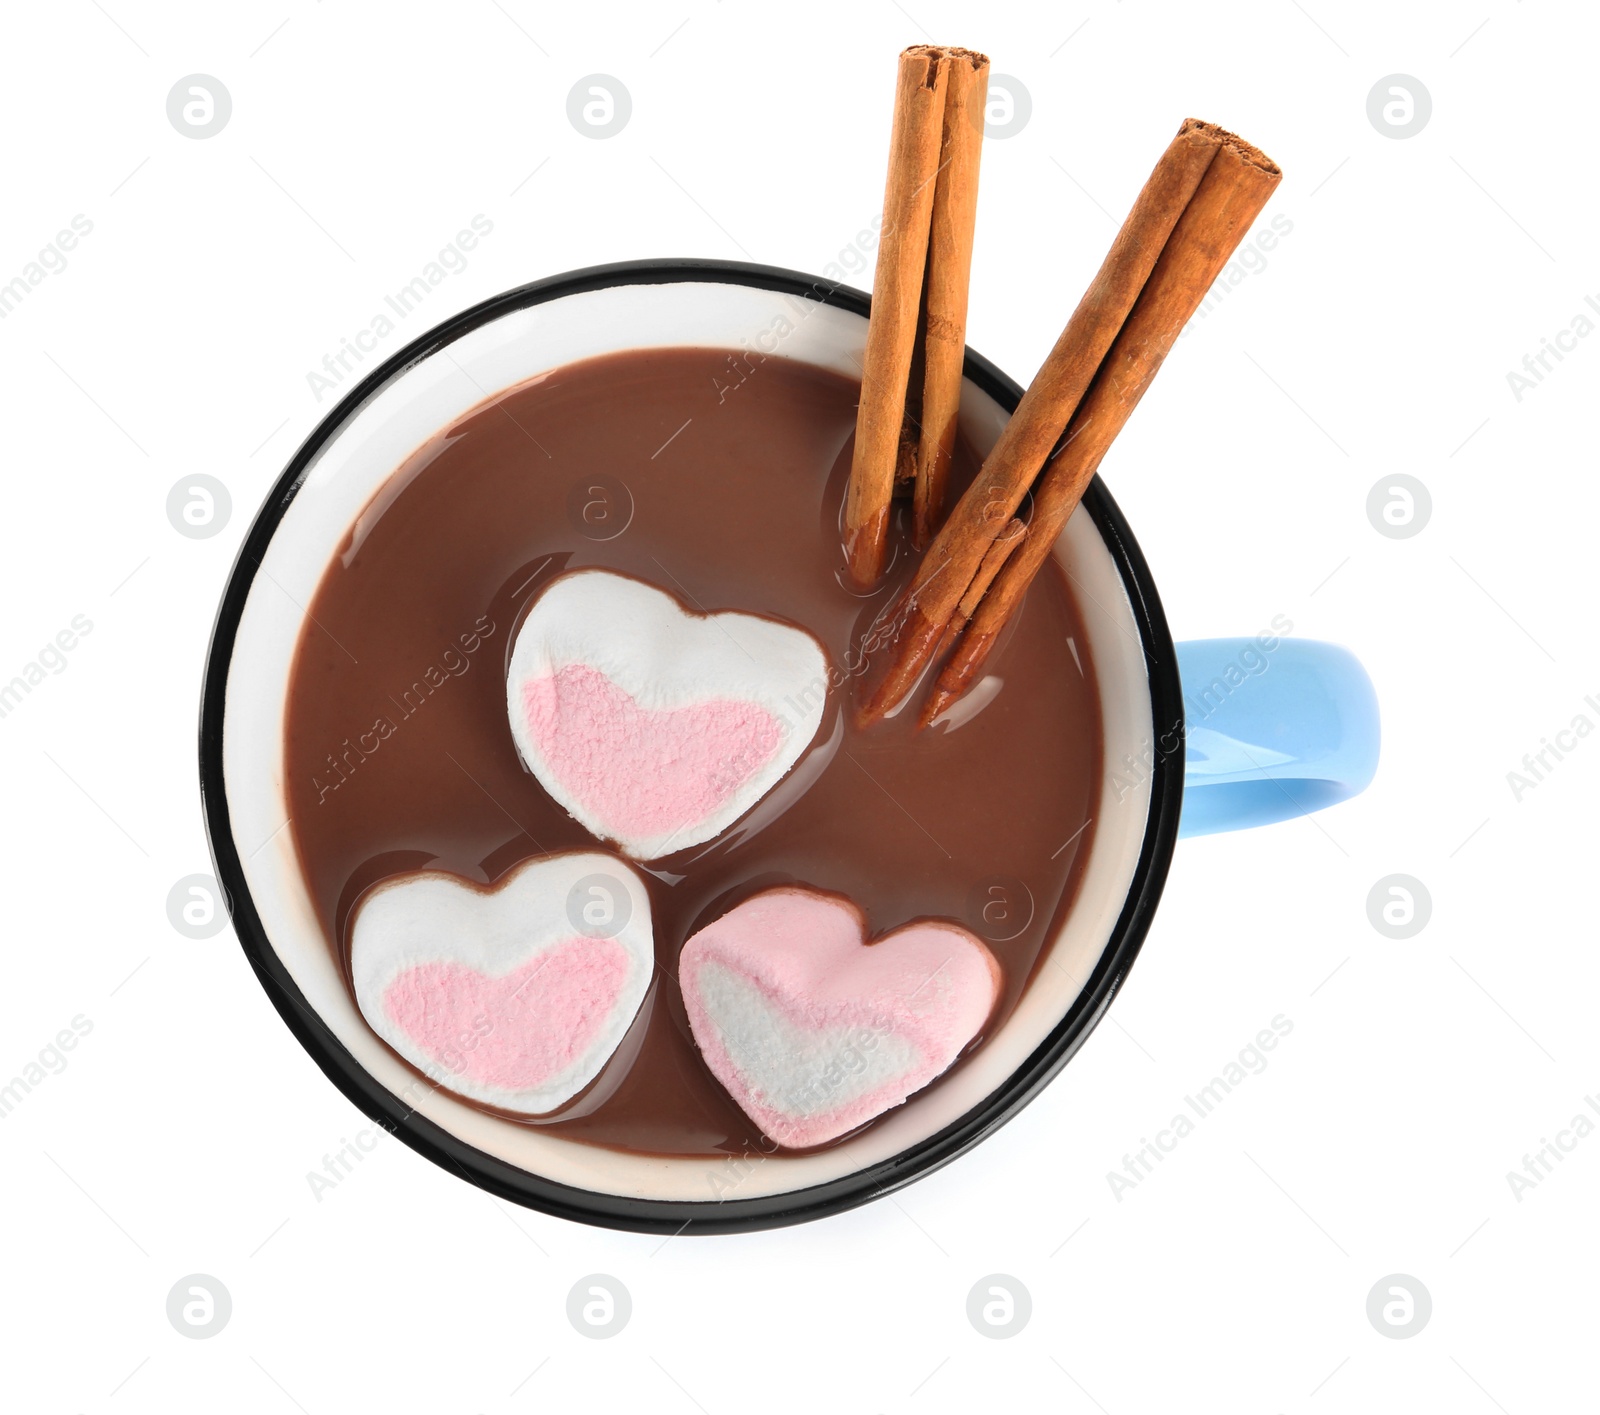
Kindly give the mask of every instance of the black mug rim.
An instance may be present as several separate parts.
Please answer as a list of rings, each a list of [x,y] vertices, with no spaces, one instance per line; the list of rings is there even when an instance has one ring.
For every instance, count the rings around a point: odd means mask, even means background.
[[[1141,636],[1154,722],[1164,744],[1152,753],[1150,810],[1132,883],[1111,936],[1088,980],[1057,1026],[1001,1086],[944,1129],[892,1157],[822,1184],[780,1194],[700,1200],[657,1200],[610,1194],[551,1181],[476,1148],[414,1111],[362,1067],[307,1002],[274,949],[251,897],[231,829],[222,751],[228,675],[242,613],[265,550],[316,457],[370,399],[404,371],[468,333],[510,312],[578,293],[616,286],[700,282],[741,285],[797,296],[868,316],[871,297],[852,287],[761,264],[682,258],[610,263],[552,276],[491,297],[433,328],[386,359],[338,402],[298,448],[263,503],[235,559],[221,599],[206,659],[198,728],[201,800],[217,878],[243,951],[285,1024],[330,1080],[368,1117],[428,1159],[500,1198],[562,1218],[627,1231],[679,1234],[737,1233],[785,1226],[841,1213],[923,1178],[972,1148],[1032,1100],[1072,1057],[1109,1007],[1140,950],[1165,882],[1177,836],[1183,780],[1183,709],[1174,647],[1153,577],[1125,519],[1098,475],[1082,500],[1118,567]],[[1010,413],[1022,395],[1022,387],[969,347],[964,375]]]

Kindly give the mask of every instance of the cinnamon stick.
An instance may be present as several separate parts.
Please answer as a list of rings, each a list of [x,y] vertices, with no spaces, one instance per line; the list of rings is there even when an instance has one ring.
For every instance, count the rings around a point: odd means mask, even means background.
[[[1021,520],[1013,517],[987,551],[972,581],[946,626],[934,658],[940,657],[955,644],[995,579],[1013,552],[1020,546],[1028,528]]]
[[[923,322],[924,371],[913,499],[912,543],[919,550],[928,546],[943,517],[945,492],[956,436],[963,377],[969,287],[989,66],[988,57],[961,48],[945,51],[947,74],[939,170],[931,216]]]
[[[1034,488],[1034,507],[1026,543],[1005,565],[970,620],[952,658],[941,673],[921,718],[925,726],[946,709],[974,682],[1004,626],[1044,562],[1110,446],[1151,383],[1174,342],[1281,179],[1281,171],[1258,150],[1227,134],[1103,363],[1092,388],[1071,421],[1065,441]]]
[[[1263,155],[1216,125],[1190,119],[1181,126],[1141,191],[1098,272],[972,484],[930,546],[912,580],[898,614],[902,625],[891,662],[859,713],[863,723],[882,717],[906,697],[946,637],[944,632],[996,535],[1017,511],[1052,447],[1057,444],[1128,318],[1218,154],[1225,148],[1254,155],[1250,161],[1277,180],[1277,169]],[[1030,531],[1027,559],[1051,543],[1045,536]],[[1211,237],[1191,222],[1184,240]],[[1193,297],[1196,306],[1206,291],[1203,285]]]
[[[882,574],[909,375],[916,338],[940,150],[948,66],[941,64],[943,51],[935,46],[914,46],[900,55],[879,252],[863,367],[861,400],[844,517],[845,552],[849,576],[860,587],[872,586]]]

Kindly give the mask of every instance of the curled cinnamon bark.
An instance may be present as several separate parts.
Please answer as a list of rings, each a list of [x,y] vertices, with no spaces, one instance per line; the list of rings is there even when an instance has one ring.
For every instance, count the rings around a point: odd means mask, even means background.
[[[881,577],[885,563],[888,525],[919,314],[939,160],[948,67],[941,63],[942,51],[933,46],[916,46],[901,53],[880,242],[863,368],[861,398],[844,517],[845,554],[849,575],[858,586],[869,587]]]
[[[1027,543],[1007,562],[973,615],[953,656],[942,671],[921,717],[925,726],[961,696],[977,678],[1000,633],[1048,555],[1111,444],[1150,385],[1175,340],[1271,194],[1281,175],[1274,165],[1261,166],[1253,149],[1225,143],[1217,154],[1067,432],[1066,442],[1034,487],[1034,505]]]
[[[913,497],[912,543],[919,550],[928,546],[943,519],[946,486],[956,437],[963,376],[969,289],[989,65],[987,57],[960,49],[946,51],[947,78],[939,171],[931,216],[923,325],[924,369]]]
[[[905,699],[931,661],[994,540],[1015,514],[1057,444],[1061,449],[1039,482],[1028,536],[980,603],[922,720],[929,721],[968,686],[1103,457],[1193,311],[1282,176],[1278,168],[1257,149],[1215,125],[1191,119],[1184,123],[1145,184],[1103,264],[975,479],[920,562],[900,609],[901,630],[887,667],[859,711],[863,723],[883,717]]]

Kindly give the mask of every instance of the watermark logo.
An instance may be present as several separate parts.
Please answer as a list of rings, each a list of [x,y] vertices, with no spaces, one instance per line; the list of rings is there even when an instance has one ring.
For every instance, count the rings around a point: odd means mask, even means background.
[[[1275,250],[1281,240],[1294,231],[1293,220],[1284,213],[1276,213],[1270,222],[1251,232],[1249,239],[1242,243],[1214,281],[1193,318],[1186,323],[1179,337],[1184,338],[1223,303],[1232,290],[1243,284],[1249,277],[1263,273],[1269,266],[1269,254]]]
[[[353,1140],[341,1136],[341,1148],[323,1156],[321,1171],[307,1171],[306,1178],[312,1198],[320,1205],[325,1194],[336,1188],[353,1173],[356,1166],[377,1149],[383,1137],[393,1133],[388,1123],[381,1122],[358,1131]],[[415,1082],[399,1097],[414,1107],[418,1100],[416,1093],[425,1083]],[[446,1050],[445,1058],[452,1061],[460,1058],[452,1046]]]
[[[231,117],[232,106],[230,93],[220,80],[201,72],[179,79],[169,92],[166,102],[167,117],[173,128],[183,136],[193,139],[209,138],[221,132]]]
[[[1031,94],[1021,80],[1011,75],[990,74],[984,117],[984,137],[1002,139],[1016,136],[1026,127],[1031,118],[1032,108]]]
[[[69,664],[67,656],[93,629],[93,622],[80,613],[72,619],[68,627],[60,631],[8,682],[0,681],[0,719],[9,716],[34,689],[44,684],[47,675],[55,676],[65,671]]]
[[[632,899],[624,881],[612,875],[597,873],[583,877],[574,884],[567,897],[566,910],[569,923],[582,936],[596,939],[615,938],[627,925],[631,917]]]
[[[566,110],[569,122],[575,131],[588,138],[601,139],[613,137],[622,131],[631,117],[632,105],[630,92],[618,78],[604,74],[592,74],[577,81],[567,95]]]
[[[1031,1295],[1023,1283],[1012,1275],[997,1273],[979,1279],[968,1292],[966,1307],[969,1322],[979,1334],[992,1339],[1007,1339],[1020,1333],[1030,1321],[1032,1309]]]
[[[1108,1170],[1105,1178],[1117,1203],[1153,1173],[1155,1167],[1176,1150],[1181,1142],[1197,1131],[1198,1123],[1210,1117],[1227,1097],[1247,1079],[1264,1071],[1269,1065],[1269,1055],[1294,1029],[1293,1021],[1280,1012],[1203,1086],[1183,1097],[1183,1107],[1152,1139],[1141,1136],[1139,1148],[1123,1156],[1122,1170]]]
[[[1432,1312],[1431,1295],[1420,1280],[1410,1275],[1397,1273],[1381,1278],[1369,1292],[1366,1304],[1368,1318],[1374,1329],[1384,1336],[1394,1339],[1406,1339],[1417,1335],[1426,1327]]]
[[[1523,372],[1509,371],[1505,377],[1515,402],[1520,403],[1525,395],[1541,384],[1547,375],[1553,372],[1552,361],[1559,365],[1568,354],[1577,352],[1580,340],[1587,338],[1596,327],[1591,315],[1600,315],[1600,300],[1593,293],[1584,295],[1585,309],[1581,309],[1569,319],[1568,326],[1541,340],[1538,350],[1524,355],[1521,362]]]
[[[979,880],[967,898],[966,917],[976,931],[991,942],[1006,942],[1019,936],[1034,919],[1035,903],[1031,891],[1023,880],[1014,876],[998,875]]]
[[[1408,474],[1398,473],[1378,479],[1369,491],[1366,502],[1366,511],[1369,522],[1378,533],[1390,539],[1408,539],[1421,533],[1431,518],[1431,496],[1426,486],[1417,478]]]
[[[1425,885],[1414,877],[1403,874],[1393,874],[1380,879],[1371,887],[1366,902],[1367,915],[1374,929],[1387,938],[1399,940],[1413,938],[1425,928],[1431,916],[1431,896]]]
[[[567,1295],[566,1309],[569,1322],[581,1335],[594,1339],[605,1339],[615,1336],[624,1329],[631,1317],[632,1303],[628,1290],[620,1280],[607,1274],[592,1274],[576,1282]]]
[[[1517,1203],[1521,1203],[1525,1194],[1535,1188],[1553,1174],[1556,1165],[1564,1162],[1567,1156],[1574,1152],[1580,1142],[1596,1131],[1596,1121],[1580,1112],[1564,1127],[1557,1131],[1553,1140],[1541,1135],[1540,1148],[1523,1156],[1522,1173],[1508,1169],[1506,1177],[1511,1194]],[[1586,1095],[1583,1102],[1595,1115],[1600,1115],[1600,1096]]]
[[[215,936],[227,925],[230,911],[224,904],[222,891],[214,877],[208,874],[193,874],[180,879],[171,887],[165,903],[169,920],[176,931],[191,939],[205,939]]]
[[[1270,657],[1281,645],[1282,637],[1293,631],[1294,623],[1285,614],[1274,615],[1269,628],[1261,631],[1207,684],[1186,684],[1185,719],[1166,728],[1153,739],[1143,738],[1138,753],[1125,753],[1119,763],[1108,764],[1109,780],[1119,804],[1151,777],[1157,764],[1173,757],[1193,733],[1198,732],[1246,682],[1269,671]]]
[[[366,326],[339,340],[339,347],[323,356],[320,372],[312,369],[306,373],[308,387],[316,403],[334,392],[366,362],[395,331],[397,323],[422,307],[436,290],[468,268],[471,252],[494,231],[494,221],[479,212],[425,263],[411,279],[383,297],[383,307],[370,317]]]
[[[1366,106],[1369,120],[1376,131],[1389,138],[1403,139],[1415,136],[1427,126],[1432,112],[1431,94],[1420,80],[1405,74],[1392,74],[1377,81],[1368,94]]]
[[[1513,769],[1507,772],[1506,779],[1515,803],[1520,804],[1526,793],[1537,788],[1594,729],[1594,721],[1584,712],[1576,713],[1567,726],[1557,730],[1549,737],[1541,736],[1541,749],[1522,755],[1521,770]],[[1600,717],[1600,701],[1593,695],[1586,695],[1584,705]]]
[[[54,239],[39,250],[35,259],[26,262],[18,275],[0,285],[0,319],[7,317],[26,299],[33,289],[43,284],[48,276],[59,274],[67,268],[67,254],[75,249],[79,242],[94,230],[93,222],[80,212],[72,218],[69,226],[58,231]]]
[[[169,491],[166,501],[166,514],[170,524],[179,534],[192,539],[205,539],[215,536],[225,528],[231,516],[231,497],[225,485],[218,479],[207,474],[195,474],[179,479]]]
[[[574,482],[569,490],[566,506],[568,520],[573,529],[591,541],[603,542],[615,539],[627,530],[634,515],[635,505],[631,492],[623,482],[613,475],[601,472],[589,475]]]
[[[741,1154],[727,1154],[717,1167],[707,1172],[708,1185],[713,1196],[719,1202],[725,1200],[756,1170],[757,1166],[777,1151],[780,1145],[762,1134],[757,1141],[758,1152],[752,1150],[748,1141],[744,1143]]]
[[[0,1119],[8,1118],[26,1096],[43,1084],[48,1077],[61,1074],[69,1064],[68,1055],[93,1029],[93,1021],[80,1013],[72,1018],[68,1027],[64,1027],[8,1080],[0,1082]]]
[[[217,1335],[225,1328],[231,1317],[232,1308],[231,1295],[223,1283],[211,1275],[196,1273],[179,1279],[169,1291],[166,1301],[167,1317],[174,1329],[189,1339],[206,1339]]]
[[[461,633],[407,686],[387,696],[393,712],[386,711],[375,716],[370,727],[342,740],[338,749],[325,757],[325,778],[313,773],[312,784],[320,807],[331,793],[350,781],[363,764],[378,754],[382,744],[395,735],[447,683],[469,672],[473,656],[496,630],[494,622],[485,615],[478,618],[471,630]]]

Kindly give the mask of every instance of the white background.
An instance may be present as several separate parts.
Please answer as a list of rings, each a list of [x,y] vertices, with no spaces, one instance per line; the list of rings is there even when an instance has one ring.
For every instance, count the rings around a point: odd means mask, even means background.
[[[1519,1202],[1505,1176],[1600,1093],[1594,931],[1586,906],[1600,742],[1591,737],[1518,802],[1505,775],[1600,693],[1592,624],[1595,339],[1517,401],[1506,376],[1600,292],[1590,131],[1597,24],[1580,5],[1244,3],[1222,8],[1081,0],[1029,10],[934,3],[575,5],[479,0],[438,7],[267,0],[230,7],[74,0],[7,10],[2,283],[81,212],[94,230],[0,325],[7,436],[0,679],[9,680],[79,613],[94,629],[0,726],[7,882],[0,1080],[82,1013],[93,1032],[4,1119],[0,1390],[26,1411],[615,1409],[957,1411],[1027,1398],[1073,1412],[1575,1409],[1590,1388],[1600,1138],[1587,1138]],[[1112,1018],[1040,1099],[974,1153],[894,1199],[800,1229],[716,1240],[619,1235],[513,1210],[388,1140],[319,1203],[305,1176],[367,1125],[291,1039],[228,934],[194,942],[171,928],[164,903],[174,880],[209,868],[194,779],[198,679],[215,604],[247,521],[298,442],[325,412],[305,378],[479,212],[494,230],[382,351],[490,293],[609,259],[672,255],[743,258],[819,272],[878,210],[897,49],[927,38],[979,47],[1032,94],[1031,120],[985,148],[969,342],[1025,381],[1055,337],[1157,154],[1185,114],[1224,122],[1265,147],[1288,173],[1272,205],[1293,231],[1181,344],[1103,470],[1148,553],[1177,636],[1254,632],[1284,613],[1299,633],[1350,644],[1370,667],[1384,707],[1384,760],[1370,793],[1317,819],[1181,844],[1157,923]],[[1269,1062],[1120,1202],[1105,1177],[1278,1013],[1294,1025]],[[168,488],[203,471],[231,489],[233,519],[214,539],[186,540],[165,519]],[[564,1315],[573,1282],[598,1271],[627,1285],[634,1316],[611,1341],[586,1340]],[[168,1289],[196,1271],[228,1287],[234,1315],[213,1340],[186,1340],[165,1317]],[[1430,488],[1433,518],[1410,540],[1382,537],[1365,516],[1369,488],[1400,471]],[[1426,929],[1397,942],[1368,923],[1368,889],[1395,871],[1423,880],[1434,902]],[[196,71],[219,77],[234,102],[228,127],[196,142],[167,121],[168,89]],[[1027,1286],[1033,1318],[1015,1338],[986,1340],[965,1316],[973,1282],[999,1272]],[[1427,1287],[1434,1315],[1417,1337],[1387,1340],[1366,1317],[1368,1289],[1393,1272]],[[594,72],[621,80],[634,111],[617,137],[585,138],[566,119],[568,89]],[[1419,78],[1434,102],[1425,130],[1397,141],[1368,122],[1368,90],[1394,72]]]

